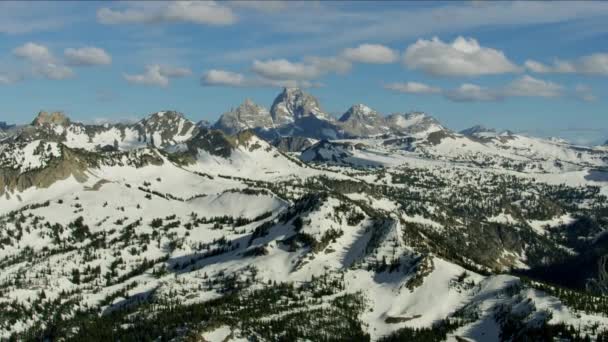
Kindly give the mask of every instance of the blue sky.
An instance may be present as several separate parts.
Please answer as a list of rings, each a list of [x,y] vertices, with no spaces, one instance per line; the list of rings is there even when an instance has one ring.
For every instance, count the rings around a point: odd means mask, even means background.
[[[608,140],[608,116],[605,96],[608,90],[608,2],[508,2],[504,1],[432,2],[292,2],[250,1],[204,2],[35,2],[0,2],[0,121],[28,123],[39,110],[63,110],[73,119],[88,122],[139,118],[156,111],[175,108],[194,120],[213,120],[248,97],[268,108],[283,86],[301,86],[319,98],[325,110],[338,116],[354,103],[363,103],[385,114],[418,110],[428,112],[456,131],[477,124],[545,136],[558,136],[587,145]]]

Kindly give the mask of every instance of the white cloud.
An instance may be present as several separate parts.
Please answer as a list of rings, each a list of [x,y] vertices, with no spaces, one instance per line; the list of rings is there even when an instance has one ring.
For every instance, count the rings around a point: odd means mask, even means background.
[[[46,46],[31,42],[25,44],[16,48],[12,51],[14,55],[29,62],[32,75],[53,80],[62,80],[71,78],[75,76],[75,74],[72,69],[58,62],[51,52]]]
[[[47,47],[43,45],[31,42],[25,44],[16,48],[12,51],[15,56],[26,59],[32,62],[39,63],[51,63],[54,59],[53,55]]]
[[[246,87],[299,87],[303,88],[322,87],[321,83],[304,80],[285,80],[269,79],[261,77],[248,78],[244,74],[223,70],[213,69],[206,72],[201,79],[201,85],[206,86]]]
[[[33,7],[31,3],[24,1],[0,1],[0,33],[14,35],[35,32],[55,30],[70,24],[76,20],[73,16],[68,15],[64,6],[57,6],[57,4],[52,2],[42,1],[37,2]]]
[[[239,73],[222,70],[213,69],[206,72],[203,76],[201,80],[201,85],[214,86],[222,86],[239,87],[246,86],[245,81],[245,76]]]
[[[339,57],[323,57],[309,56],[304,58],[304,62],[308,63],[312,66],[317,69],[320,74],[332,73],[343,74],[347,73],[352,68],[352,64],[347,60],[343,58]]]
[[[414,82],[407,82],[405,83],[391,83],[384,86],[384,88],[394,91],[403,93],[420,94],[434,94],[442,92],[440,88],[430,86],[422,83]]]
[[[452,101],[459,102],[473,102],[490,101],[494,101],[501,100],[503,97],[497,92],[493,91],[490,89],[473,84],[465,83],[460,86],[459,88],[447,91],[444,93],[445,97]]]
[[[517,96],[540,97],[558,97],[562,95],[563,87],[555,83],[534,78],[527,75],[525,75],[511,82],[504,90],[504,94],[508,96]]]
[[[104,50],[100,48],[94,47],[84,47],[82,48],[68,48],[64,50],[64,54],[67,60],[67,63],[71,65],[78,66],[107,65],[111,63],[112,59],[110,55]]]
[[[171,78],[175,78],[187,76],[191,74],[190,69],[162,66],[157,64],[155,65],[147,65],[143,74],[123,74],[123,76],[129,83],[142,85],[168,87]]]
[[[108,8],[102,8],[97,11],[97,18],[100,23],[105,24],[153,23],[160,23],[183,22],[205,25],[229,25],[235,23],[238,19],[230,8],[222,5],[214,1],[174,1],[167,3],[163,3],[159,6],[134,6],[121,10],[116,10]]]
[[[585,56],[580,59],[578,64],[581,72],[587,74],[604,75],[604,76],[608,75],[608,53],[598,53],[586,56]]]
[[[191,69],[180,67],[167,66],[161,65],[160,68],[160,73],[170,78],[174,78],[185,77],[190,76],[192,73]]]
[[[22,80],[23,80],[23,75],[11,73],[4,72],[0,72],[0,85],[7,85],[16,83]]]
[[[442,92],[447,99],[458,102],[489,101],[498,101],[510,97],[538,97],[553,98],[562,96],[564,88],[560,85],[555,83],[534,78],[527,75],[525,75],[514,80],[503,87],[494,89],[468,83],[463,84],[458,88]]]
[[[608,53],[597,53],[585,56],[573,61],[568,61],[556,59],[550,66],[534,60],[527,60],[525,63],[526,68],[531,71],[537,73],[573,73],[593,75],[608,76]]]
[[[264,61],[254,60],[252,67],[252,71],[263,78],[273,80],[310,80],[318,78],[328,73],[335,73],[342,74],[348,72],[352,66],[350,62],[340,57],[305,57],[304,63],[292,62],[285,59],[273,59]]]
[[[62,80],[71,78],[75,76],[74,71],[70,68],[65,66],[52,63],[47,63],[45,64],[35,65],[33,69],[34,74],[38,76],[44,77],[51,80]]]
[[[285,59],[276,59],[274,60],[261,61],[257,60],[253,61],[252,71],[261,76],[270,79],[311,79],[318,78],[321,74],[320,70],[314,66],[301,63],[292,63]]]
[[[287,1],[271,0],[273,1],[265,0],[234,0],[232,1],[228,1],[229,5],[235,8],[240,8],[251,9],[263,12],[277,12],[287,8]]]
[[[582,101],[588,102],[592,102],[598,99],[597,98],[593,93],[592,90],[589,86],[582,84],[577,84],[574,89],[574,94],[576,98]]]
[[[490,48],[483,47],[473,38],[464,38],[459,36],[450,44],[445,43],[436,37],[431,40],[427,40],[421,39],[407,48],[404,54],[404,63],[409,69],[421,70],[429,74],[436,76],[476,76],[492,74],[498,74],[514,72],[518,71],[518,67],[511,62],[502,51]]]
[[[362,44],[355,48],[347,48],[342,53],[344,57],[354,62],[377,64],[386,64],[396,62],[400,55],[395,51],[383,45],[375,44]]]

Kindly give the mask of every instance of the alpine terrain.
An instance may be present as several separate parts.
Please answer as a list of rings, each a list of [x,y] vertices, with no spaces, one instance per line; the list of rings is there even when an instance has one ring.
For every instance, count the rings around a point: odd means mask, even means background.
[[[608,340],[608,148],[575,145],[559,139],[544,139],[476,126],[457,133],[424,112],[381,113],[363,104],[354,104],[337,119],[328,114],[316,98],[297,88],[284,88],[268,109],[249,100],[221,115],[216,123],[196,122],[173,110],[158,111],[134,123],[92,125],[76,122],[59,112],[41,112],[25,126],[0,126],[0,340],[29,341],[563,341]]]

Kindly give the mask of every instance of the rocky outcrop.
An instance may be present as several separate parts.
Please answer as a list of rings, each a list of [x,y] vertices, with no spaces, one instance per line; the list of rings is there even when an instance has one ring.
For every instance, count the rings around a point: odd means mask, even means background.
[[[363,104],[352,105],[350,109],[342,115],[338,121],[346,136],[351,137],[358,137],[375,135],[385,133],[389,131],[384,118],[376,111]]]
[[[19,168],[8,167],[0,169],[0,196],[6,193],[21,192],[31,187],[42,188],[47,188],[58,181],[64,180],[72,176],[78,181],[83,182],[88,178],[86,172],[88,165],[87,160],[78,156],[76,152],[62,146],[61,151],[61,156],[50,159],[47,164],[43,168],[29,170],[25,172],[21,172]]]
[[[299,152],[303,151],[313,145],[315,141],[309,138],[304,137],[292,136],[282,137],[276,139],[272,141],[272,145],[278,149],[283,152]]]
[[[320,105],[317,99],[311,95],[304,92],[298,88],[284,88],[283,92],[277,96],[273,103],[270,111],[274,124],[278,127],[284,126],[293,123],[298,120],[311,116],[321,120],[329,120],[329,116],[321,110]]]
[[[235,134],[241,131],[249,129],[253,129],[268,130],[274,128],[274,123],[269,111],[265,108],[256,104],[251,99],[246,99],[240,106],[223,114],[213,126],[215,129],[219,129],[228,134]]]
[[[43,111],[41,111],[32,123],[33,126],[52,125],[58,125],[65,126],[70,124],[70,119],[62,112],[54,112],[50,113]]]

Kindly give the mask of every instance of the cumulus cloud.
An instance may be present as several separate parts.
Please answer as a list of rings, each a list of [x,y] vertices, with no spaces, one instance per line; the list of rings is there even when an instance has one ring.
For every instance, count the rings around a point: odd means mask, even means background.
[[[293,63],[285,59],[277,59],[264,61],[254,60],[252,67],[252,71],[263,77],[271,79],[313,79],[320,76],[320,70],[312,65],[308,65],[301,63]]]
[[[463,84],[458,88],[452,90],[448,90],[444,92],[445,97],[452,101],[461,102],[484,101],[496,101],[504,99],[508,97],[539,97],[552,98],[562,96],[564,88],[560,85],[555,83],[534,78],[527,74],[512,81],[505,86],[500,88],[493,89],[473,84],[467,83]]]
[[[473,84],[468,83],[464,83],[459,87],[455,89],[444,92],[445,97],[451,101],[460,102],[472,102],[495,101],[500,100],[504,97],[500,93],[487,88],[483,87]]]
[[[228,2],[229,5],[236,8],[240,8],[251,9],[263,12],[277,12],[287,8],[287,1],[272,0],[274,1],[262,0],[233,0]]]
[[[546,64],[533,60],[527,60],[525,63],[525,67],[529,70],[536,73],[573,73],[593,75],[608,76],[608,53],[597,53],[585,56],[573,61],[560,60],[558,59],[554,60],[552,64]]]
[[[201,85],[206,86],[244,87],[299,87],[304,88],[319,87],[323,85],[321,83],[304,80],[285,80],[269,79],[257,76],[258,77],[247,77],[243,74],[224,70],[213,69],[206,72],[201,79]]]
[[[419,70],[434,76],[475,76],[515,72],[520,69],[508,59],[503,52],[495,49],[480,46],[476,39],[470,38],[466,38],[458,36],[451,44],[445,43],[436,37],[429,40],[420,39],[406,49],[403,60],[405,65],[410,69]]]
[[[75,76],[75,74],[72,69],[64,65],[57,60],[49,49],[49,48],[43,45],[31,42],[29,42],[12,50],[13,54],[18,57],[27,61],[30,66],[31,74],[36,77],[41,77],[53,80],[62,80],[71,78]]]
[[[84,47],[82,48],[68,48],[64,50],[64,55],[69,65],[80,66],[106,65],[111,64],[112,59],[110,55],[104,50],[100,48],[94,47]]]
[[[564,95],[564,87],[558,84],[548,81],[538,79],[525,75],[516,79],[501,87],[492,88],[486,87],[471,83],[463,83],[459,87],[451,89],[443,89],[416,82],[392,83],[385,85],[384,88],[396,92],[418,94],[440,94],[448,100],[456,102],[485,102],[500,101],[507,98],[514,97],[537,97],[552,98],[559,97]],[[589,87],[582,85],[578,85],[575,89],[573,93],[575,97],[584,101],[591,101],[595,99]]]
[[[273,80],[310,80],[318,78],[328,73],[337,73],[342,74],[348,72],[352,66],[350,62],[339,57],[305,57],[303,63],[291,62],[285,59],[273,59],[264,61],[254,60],[251,70],[262,78]]]
[[[165,76],[171,78],[175,78],[191,76],[192,72],[190,69],[181,67],[177,67],[161,65],[160,68],[160,73]]]
[[[246,86],[245,77],[243,74],[222,70],[213,69],[206,72],[203,76],[201,80],[201,85],[214,86],[222,86],[239,87]]]
[[[227,7],[214,1],[173,1],[168,3],[164,3],[160,6],[135,6],[127,8],[123,10],[116,10],[109,8],[102,8],[98,10],[97,15],[98,21],[103,24],[156,23],[162,23],[183,22],[204,25],[229,25],[236,22],[237,18],[229,6]]]
[[[151,86],[168,87],[171,78],[175,78],[187,76],[191,74],[190,69],[172,67],[157,65],[147,65],[143,74],[123,74],[123,76],[128,83]]]
[[[22,80],[23,80],[23,75],[19,74],[4,72],[0,72],[0,85],[7,85],[16,83]]]
[[[35,75],[43,77],[48,79],[55,80],[62,80],[71,78],[75,76],[75,75],[72,69],[66,66],[52,63],[45,63],[47,64],[42,64],[34,66],[33,71]]]
[[[384,86],[384,88],[397,92],[403,93],[420,94],[433,94],[440,93],[441,89],[437,87],[433,87],[422,83],[416,82],[407,82],[403,83],[391,83]]]
[[[54,58],[48,47],[43,45],[31,42],[25,44],[16,48],[12,51],[15,56],[28,60],[35,63],[48,63],[53,62]]]
[[[504,90],[505,95],[510,96],[519,96],[542,97],[557,97],[562,95],[563,87],[555,83],[534,78],[528,75],[524,75],[510,83]]]
[[[577,84],[574,89],[574,97],[582,101],[588,102],[592,102],[598,99],[597,98],[593,93],[592,90],[589,86],[582,84]]]
[[[395,51],[383,45],[375,44],[362,44],[355,48],[347,48],[342,53],[343,56],[353,62],[376,64],[385,64],[392,63],[398,60],[399,54]]]

